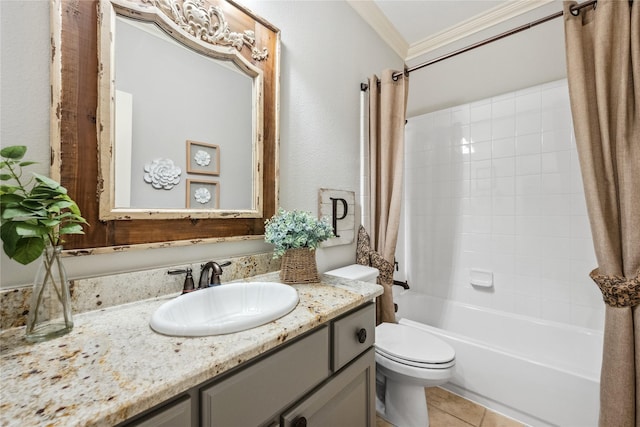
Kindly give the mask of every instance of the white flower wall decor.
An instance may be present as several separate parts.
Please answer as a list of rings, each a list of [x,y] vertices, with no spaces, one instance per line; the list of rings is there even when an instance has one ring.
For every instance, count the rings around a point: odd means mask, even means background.
[[[187,144],[186,171],[188,174],[211,175],[216,176],[220,176],[220,146],[216,144],[210,144],[202,142],[187,140],[186,143]]]
[[[189,209],[219,209],[220,189],[219,182],[215,181],[205,180],[191,179],[187,177],[186,182],[186,207]]]
[[[210,191],[206,188],[202,187],[195,189],[194,196],[194,198],[197,202],[201,204],[205,204],[209,202],[211,199],[211,195]]]
[[[210,164],[211,160],[211,155],[205,151],[203,150],[197,150],[197,151],[194,156],[194,159],[196,163],[200,166],[207,166]]]
[[[171,159],[161,158],[157,158],[144,166],[144,181],[152,185],[152,188],[170,190],[180,182],[181,168],[175,165]]]

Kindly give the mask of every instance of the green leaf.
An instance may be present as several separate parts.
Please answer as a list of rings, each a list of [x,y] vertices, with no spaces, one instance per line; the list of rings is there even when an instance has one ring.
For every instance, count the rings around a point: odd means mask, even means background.
[[[31,211],[36,211],[40,209],[44,208],[43,203],[40,201],[32,199],[25,199],[20,202],[20,206]]]
[[[27,150],[27,146],[10,146],[0,150],[0,156],[4,158],[18,160],[22,159]]]
[[[26,217],[31,217],[33,213],[32,211],[24,209],[20,207],[9,207],[4,209],[2,213],[2,218],[10,220],[21,220]]]
[[[21,167],[29,166],[34,164],[38,164],[38,162],[32,161],[22,161],[24,162],[20,162],[19,165]]]
[[[45,219],[39,220],[39,224],[40,222],[42,225],[51,229],[60,225],[61,221],[62,220],[55,218],[57,219]]]
[[[23,238],[18,241],[14,252],[12,258],[21,264],[26,265],[38,259],[42,253],[45,247],[45,239],[38,237],[33,237],[29,238]]]
[[[15,230],[17,223],[11,222],[5,222],[0,228],[0,236],[4,244],[3,246],[6,254],[11,258],[15,250],[17,243],[20,239],[20,237]]]
[[[10,193],[6,193],[4,194],[0,194],[0,204],[9,206],[10,205],[16,205],[21,204],[19,203],[25,199],[21,196],[17,194]]]
[[[46,236],[50,230],[48,227],[41,225],[26,223],[17,223],[16,228],[16,232],[21,238],[28,237],[39,237]]]
[[[36,181],[52,189],[58,190],[62,188],[64,191],[61,192],[61,194],[66,194],[66,189],[63,187],[56,181],[48,177],[32,172],[35,177]]]
[[[60,235],[67,234],[84,234],[82,226],[79,224],[70,224],[64,226],[60,228],[59,233]]]
[[[47,206],[48,211],[49,210],[53,210],[57,212],[61,211],[60,210],[68,208],[74,204],[75,203],[65,200],[57,200]]]
[[[15,193],[18,189],[18,188],[14,186],[0,185],[0,194],[10,194]]]
[[[0,174],[0,180],[5,181],[7,181],[13,179],[13,176],[10,174]]]

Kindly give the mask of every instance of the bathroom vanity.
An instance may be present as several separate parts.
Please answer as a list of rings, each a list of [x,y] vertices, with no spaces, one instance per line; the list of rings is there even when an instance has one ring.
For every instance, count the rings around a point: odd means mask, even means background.
[[[10,329],[2,333],[0,425],[100,426],[230,426],[372,425],[375,420],[375,367],[373,346],[375,327],[375,310],[372,300],[383,291],[379,285],[324,276],[320,284],[294,285],[300,297],[298,305],[291,313],[269,324],[233,334],[197,338],[171,337],[155,333],[148,326],[150,315],[169,298],[157,298],[77,315],[74,330],[68,336],[38,344],[28,344],[23,340],[24,328]],[[277,273],[270,273],[251,280],[277,281]]]

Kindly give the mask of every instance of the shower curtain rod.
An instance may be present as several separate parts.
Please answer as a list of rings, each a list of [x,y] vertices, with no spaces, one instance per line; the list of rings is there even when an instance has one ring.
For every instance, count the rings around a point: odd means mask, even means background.
[[[408,76],[412,72],[426,67],[482,46],[512,35],[531,28],[546,22],[557,18],[563,16],[563,11],[561,11],[539,19],[502,33],[462,48],[436,58],[420,64],[411,67],[405,68],[404,72],[395,72],[392,77],[395,82],[402,75]],[[577,16],[583,8],[593,5],[596,7],[597,0],[591,0],[571,7],[570,11],[573,15]],[[361,83],[361,90],[365,92],[368,88],[368,83]]]

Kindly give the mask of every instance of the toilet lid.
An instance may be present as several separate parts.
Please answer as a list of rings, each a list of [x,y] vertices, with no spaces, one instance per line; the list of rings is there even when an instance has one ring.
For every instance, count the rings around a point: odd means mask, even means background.
[[[403,361],[404,363],[417,365],[422,364],[433,365],[446,364],[448,367],[455,358],[455,352],[453,348],[442,340],[424,331],[410,326],[392,323],[382,323],[376,327],[376,333],[375,346],[378,351],[389,356],[396,361]]]

